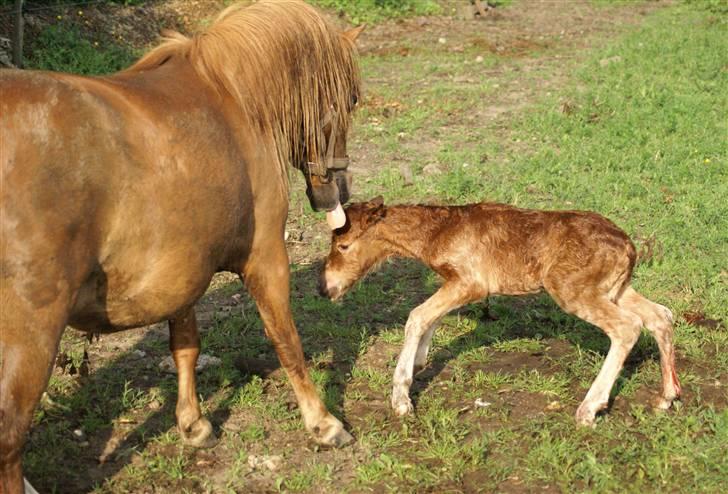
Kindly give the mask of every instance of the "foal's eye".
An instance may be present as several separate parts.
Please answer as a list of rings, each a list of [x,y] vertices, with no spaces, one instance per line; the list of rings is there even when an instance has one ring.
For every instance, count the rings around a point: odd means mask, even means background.
[[[347,244],[339,244],[337,247],[339,251],[346,251],[349,247],[349,245]]]

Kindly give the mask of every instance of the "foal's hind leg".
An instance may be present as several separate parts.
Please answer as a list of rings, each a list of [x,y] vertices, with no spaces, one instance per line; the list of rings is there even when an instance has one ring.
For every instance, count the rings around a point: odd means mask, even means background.
[[[664,409],[669,408],[674,400],[680,396],[681,392],[680,384],[675,369],[675,356],[673,344],[673,317],[671,311],[665,307],[650,301],[628,286],[617,300],[619,306],[636,314],[640,317],[644,325],[656,339],[660,353],[660,357],[662,380],[662,395],[658,407]]]
[[[576,414],[577,423],[581,425],[593,425],[596,414],[607,406],[611,390],[624,364],[626,358],[638,339],[641,331],[642,321],[637,315],[620,307],[608,299],[606,295],[600,294],[592,294],[580,292],[578,298],[564,299],[554,287],[545,287],[564,310],[574,314],[586,321],[597,326],[605,332],[611,341],[610,349],[601,369],[583,401],[578,408]]]
[[[57,301],[41,307],[33,307],[30,302],[15,295],[6,284],[0,292],[2,307],[0,311],[0,494],[22,494],[24,490],[21,463],[22,448],[36,407],[47,384],[65,323],[67,306],[65,302]]]
[[[200,344],[195,315],[193,308],[189,308],[173,319],[169,320],[170,338],[170,347],[178,372],[178,399],[176,409],[176,414],[179,431],[185,443],[198,447],[211,447],[217,442],[209,420],[202,416],[196,392],[195,369],[200,350]]]

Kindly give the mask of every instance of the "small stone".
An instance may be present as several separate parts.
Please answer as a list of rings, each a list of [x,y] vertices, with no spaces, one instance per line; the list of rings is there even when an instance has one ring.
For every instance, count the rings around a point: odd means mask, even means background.
[[[288,240],[290,236],[290,234],[288,230],[287,229],[284,233],[284,241],[288,241]]]
[[[447,41],[446,38],[442,37],[441,36],[438,40],[439,45],[440,44],[444,44],[448,42]]]
[[[622,61],[622,57],[620,56],[615,56],[606,58],[600,60],[599,63],[601,67],[606,67],[614,63],[618,63]]]
[[[431,163],[433,164],[426,165],[423,169],[422,171],[424,175],[438,175],[442,173],[442,171],[437,164]]]
[[[551,411],[557,411],[562,409],[563,405],[558,401],[552,401],[546,406],[546,410]]]
[[[73,435],[76,440],[81,441],[85,441],[86,437],[86,436],[83,430],[79,428],[80,429],[77,429],[73,430]]]
[[[279,455],[248,455],[248,464],[251,469],[265,468],[271,471],[275,471],[279,469],[282,463],[283,458]]]
[[[104,448],[104,449],[98,459],[100,464],[104,464],[111,456],[115,451],[121,442],[121,438],[114,436],[109,439]]]
[[[482,63],[484,61],[484,57],[482,56],[478,56],[475,58],[475,62],[478,63]]]
[[[412,172],[410,167],[406,164],[402,163],[399,167],[400,172],[402,176],[405,186],[409,186],[413,185],[414,181]]]
[[[484,400],[480,398],[477,398],[474,402],[475,407],[478,408],[486,408],[492,405],[492,403]]]
[[[23,478],[24,484],[24,493],[27,494],[39,494],[27,480],[28,479]]]
[[[210,366],[216,366],[222,363],[220,358],[201,353],[198,358],[195,370],[199,372]],[[159,369],[163,372],[172,374],[176,374],[177,370],[172,356],[166,356],[159,364]]]

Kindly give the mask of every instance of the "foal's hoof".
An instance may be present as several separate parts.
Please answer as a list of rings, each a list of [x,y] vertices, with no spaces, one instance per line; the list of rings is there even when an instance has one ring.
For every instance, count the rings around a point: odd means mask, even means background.
[[[596,412],[580,407],[577,410],[575,417],[577,426],[584,427],[589,427],[594,428],[596,425]]]
[[[393,410],[395,415],[400,417],[412,414],[414,410],[413,406],[410,400],[408,399],[405,401],[398,402],[396,403],[392,403]]]
[[[653,406],[656,410],[665,411],[671,408],[675,399],[675,398],[670,399],[661,396],[656,398],[653,402]]]
[[[334,417],[330,415],[320,421],[311,431],[316,442],[323,446],[336,448],[340,448],[352,442],[354,438],[344,428],[342,423]]]
[[[194,422],[188,431],[180,430],[183,441],[186,445],[199,448],[209,448],[215,446],[217,443],[217,439],[215,435],[211,424],[208,419],[202,417],[195,422]]]

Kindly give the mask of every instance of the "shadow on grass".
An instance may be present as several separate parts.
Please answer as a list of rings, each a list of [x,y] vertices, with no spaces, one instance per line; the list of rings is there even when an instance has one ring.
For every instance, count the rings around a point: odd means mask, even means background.
[[[154,443],[177,444],[174,412],[177,398],[176,376],[160,373],[158,361],[168,355],[168,335],[165,323],[150,330],[132,347],[105,361],[87,377],[80,378],[78,390],[52,397],[57,403],[33,430],[26,452],[26,476],[43,492],[87,492],[114,476],[132,462],[136,453],[144,452]],[[343,412],[343,400],[349,376],[371,340],[385,329],[403,328],[409,311],[428,298],[437,288],[423,267],[411,262],[390,263],[373,274],[336,305],[317,295],[319,264],[293,269],[291,282],[293,311],[310,368],[329,372],[324,387],[324,400],[333,412],[347,422]],[[565,340],[581,349],[605,355],[610,342],[600,330],[563,313],[546,295],[515,298],[498,297],[490,302],[490,313],[497,317],[496,321],[484,319],[483,305],[473,304],[459,310],[460,315],[477,319],[475,329],[450,341],[430,355],[426,369],[418,375],[412,391],[415,400],[451,362],[464,352],[502,342],[525,338],[553,338]],[[233,391],[245,385],[253,373],[265,377],[279,367],[272,347],[266,339],[253,302],[246,296],[236,299],[231,296],[242,289],[238,282],[210,291],[197,305],[203,352],[222,358],[222,365],[198,374],[198,392],[205,400],[223,388]],[[630,376],[644,360],[656,358],[655,344],[643,336],[629,360],[623,376]],[[231,415],[230,400],[224,397],[213,402],[206,413],[217,433]],[[72,436],[72,431],[80,427],[88,434],[90,444],[83,448]],[[166,433],[175,431],[171,439]],[[100,464],[102,455],[108,460]]]

